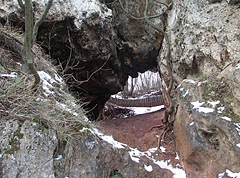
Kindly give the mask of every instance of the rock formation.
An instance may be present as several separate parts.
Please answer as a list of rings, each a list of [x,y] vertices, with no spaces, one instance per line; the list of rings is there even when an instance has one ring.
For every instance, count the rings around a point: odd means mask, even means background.
[[[175,95],[179,105],[174,128],[180,160],[189,177],[215,177],[223,174],[227,170],[234,172],[240,172],[240,138],[239,134],[240,126],[240,94],[239,90],[240,74],[240,57],[239,0],[187,0],[183,1],[175,0],[170,9],[162,18],[154,19],[154,23],[166,29],[170,39],[174,76],[177,86]],[[135,77],[140,72],[157,67],[157,58],[164,80],[168,75],[165,66],[166,44],[161,35],[146,24],[144,20],[134,20],[123,12],[119,3],[109,4],[95,0],[67,1],[56,1],[52,7],[47,18],[40,28],[37,39],[39,44],[58,66],[69,87],[74,94],[88,103],[86,108],[91,109],[96,118],[99,111],[112,94],[116,93],[122,89],[129,75]],[[26,177],[33,174],[43,177],[64,175],[65,176],[102,177],[107,176],[116,169],[116,162],[111,162],[111,157],[122,163],[118,170],[123,177],[164,177],[165,173],[158,168],[158,174],[143,172],[144,166],[137,164],[131,160],[125,150],[119,151],[108,145],[92,133],[84,137],[63,149],[64,162],[54,162],[54,169],[52,160],[56,142],[55,134],[52,130],[37,132],[33,131],[35,126],[30,122],[19,123],[14,121],[5,121],[1,120],[1,150],[9,151],[7,155],[0,155],[0,175],[7,177]],[[16,29],[23,30],[23,14],[15,1],[6,0],[0,2],[0,21],[2,25],[8,24]],[[127,7],[129,12],[139,17],[143,15],[144,5],[134,1],[124,1],[123,5]],[[34,1],[34,13],[37,18],[43,9],[45,1]],[[159,4],[153,2],[150,6],[151,15],[161,13],[162,9]],[[43,162],[47,172],[35,172]],[[75,144],[81,148],[75,151]],[[57,167],[62,167],[64,171],[57,170]],[[42,150],[47,149],[45,143],[49,149],[47,153]],[[14,173],[12,169],[19,169]],[[43,140],[40,135],[45,135]],[[42,159],[37,159],[37,154]],[[32,164],[38,164],[35,168]],[[26,158],[31,155],[31,159]]]
[[[96,117],[106,101],[109,99],[110,95],[114,94],[122,90],[129,75],[136,77],[139,72],[143,72],[157,67],[157,58],[160,48],[162,39],[162,35],[151,29],[146,24],[144,20],[135,20],[128,16],[120,7],[119,3],[115,3],[109,10],[104,3],[101,3],[96,0],[92,1],[83,0],[78,2],[74,1],[58,1],[53,4],[47,17],[39,29],[37,40],[50,56],[57,65],[59,65],[66,81],[72,91],[80,98],[84,98],[87,103],[86,109],[93,111],[94,116]],[[20,10],[14,2],[6,1],[3,5],[2,9],[1,20],[4,23],[8,22],[19,27],[23,25]],[[136,13],[137,16],[143,16],[143,4],[133,1],[132,0],[128,8],[130,13]],[[34,3],[35,16],[38,17],[45,5],[41,1]],[[150,10],[152,14],[157,14],[161,12],[161,6],[156,3],[151,5]],[[159,19],[155,22],[163,27],[165,21],[164,19]],[[8,10],[5,9],[11,6]]]
[[[206,1],[198,0],[180,1],[176,0],[168,14],[167,31],[170,37],[175,80],[178,84],[177,93],[177,100],[179,105],[176,120],[174,126],[174,130],[176,137],[177,145],[180,151],[180,157],[189,177],[215,177],[226,170],[230,170],[234,172],[240,172],[240,157],[239,153],[240,146],[239,125],[240,119],[239,110],[240,106],[239,97],[239,67],[240,57],[239,20],[239,4],[223,1]],[[160,65],[165,78],[167,78],[167,71],[164,65]],[[164,43],[160,59],[164,58],[165,52]]]

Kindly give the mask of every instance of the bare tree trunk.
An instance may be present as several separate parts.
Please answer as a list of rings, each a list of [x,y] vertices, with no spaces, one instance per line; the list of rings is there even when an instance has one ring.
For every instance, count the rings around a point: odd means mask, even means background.
[[[52,4],[53,0],[49,0],[45,9],[39,20],[33,25],[34,23],[32,5],[32,0],[25,0],[25,4],[24,5],[22,0],[18,0],[19,5],[25,12],[25,36],[24,45],[22,53],[23,67],[23,72],[27,73],[31,73],[34,77],[35,81],[34,82],[33,88],[36,90],[40,82],[40,77],[38,74],[34,64],[34,60],[32,51],[33,43],[35,43],[39,27],[45,18]]]
[[[23,72],[28,73],[30,72],[34,77],[35,81],[34,82],[33,88],[36,90],[40,82],[40,78],[35,68],[34,63],[32,50],[33,42],[33,17],[32,4],[32,0],[25,0],[25,34],[24,45],[22,53],[23,67]]]

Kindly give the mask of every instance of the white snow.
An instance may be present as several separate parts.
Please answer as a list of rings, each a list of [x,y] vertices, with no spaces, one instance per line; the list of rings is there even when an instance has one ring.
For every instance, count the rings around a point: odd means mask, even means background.
[[[55,75],[55,80],[59,82],[59,83],[63,83],[63,79],[57,74],[55,72],[54,77]]]
[[[88,122],[92,122],[90,121],[89,120],[86,116],[85,116],[83,117],[84,121]]]
[[[53,87],[52,85],[55,81],[56,82],[49,74],[43,71],[38,71],[38,73],[42,82],[42,85],[44,92],[45,90],[44,95],[47,96],[50,94],[55,94],[53,93],[55,92],[50,90],[54,88]]]
[[[148,172],[152,172],[153,169],[151,165],[148,166],[144,164],[144,167]]]
[[[239,135],[240,135],[240,123],[234,123],[234,125],[235,125]]]
[[[61,155],[59,155],[55,158],[53,159],[56,161],[58,161],[62,159],[64,157]]]
[[[2,158],[2,154],[0,154],[0,160]]]
[[[9,74],[0,74],[0,77],[5,77],[16,78],[17,77],[17,73],[16,72],[12,72]]]
[[[140,163],[140,159],[138,159],[142,156],[144,156],[144,153],[139,151],[139,150],[131,148],[131,151],[129,151],[129,154],[132,160],[138,163]]]
[[[222,113],[224,111],[225,107],[218,107],[218,113]]]
[[[235,70],[236,70],[240,69],[240,64],[237,64],[235,68]]]
[[[194,122],[192,122],[188,125],[190,126],[194,125]]]
[[[105,135],[98,131],[98,129],[94,128],[93,130],[93,134],[94,133],[105,141],[111,144],[111,146],[112,144],[114,148],[124,148],[128,145],[124,144],[123,144],[115,140],[114,140],[112,136],[109,136]]]
[[[134,148],[129,147],[125,144],[119,142],[113,139],[112,136],[107,136],[98,131],[95,127],[93,130],[89,129],[93,134],[95,134],[101,138],[105,141],[109,143],[115,148],[124,148],[128,147],[130,149],[129,154],[132,160],[138,163],[140,163],[140,157],[144,156],[151,160],[154,164],[158,165],[160,168],[164,168],[170,170],[175,175],[172,177],[177,178],[186,178],[186,174],[184,170],[177,168],[173,168],[172,165],[168,165],[168,161],[158,161],[156,160],[152,157],[150,157],[152,152],[154,152],[158,149],[156,148],[152,148],[146,151],[147,152],[142,152]],[[147,169],[150,170],[151,168],[149,165]],[[145,166],[144,168],[146,169]]]
[[[38,97],[37,99],[36,97],[36,101],[39,102],[39,101],[44,102],[48,102],[50,100],[47,99]]]
[[[226,169],[226,171],[222,173],[218,174],[218,178],[223,178],[223,177],[226,172],[227,176],[228,176],[232,178],[240,178],[240,172],[238,173],[234,173],[232,172],[228,169]]]
[[[91,130],[85,127],[84,127],[80,130],[78,131],[81,132],[81,133],[87,130],[89,130],[89,131]]]
[[[204,103],[205,105],[205,102],[201,102],[197,101],[196,102],[192,102],[190,103],[194,106],[193,109],[195,109],[200,112],[206,113],[210,113],[215,111],[213,110],[215,109],[206,107],[201,107]]]
[[[160,150],[163,152],[166,152],[166,148],[165,148],[162,146],[160,146]]]
[[[199,112],[208,113],[214,112],[214,109],[205,107],[201,107],[197,110],[199,110]]]
[[[183,83],[184,82],[190,83],[195,85],[197,82],[193,80],[189,79],[185,79],[181,82]]]
[[[187,90],[183,96],[184,97],[185,97],[189,94],[189,90]]]
[[[172,165],[169,164],[169,166],[167,161],[157,161],[153,159],[152,159],[154,163],[158,165],[159,167],[164,168],[169,170],[174,174],[173,177],[174,178],[186,178],[186,174],[184,170],[177,168],[173,168]]]
[[[66,111],[72,114],[77,117],[78,116],[80,115],[76,112],[74,111],[73,111],[69,108],[68,107],[66,104],[60,103],[57,101],[56,100],[56,105],[60,107],[58,108],[60,108],[64,111]]]
[[[153,155],[151,154],[157,151],[158,150],[157,146],[156,148],[151,148],[144,152],[149,156]]]
[[[240,148],[240,143],[236,145],[236,146]]]
[[[220,117],[223,119],[228,121],[232,121],[232,119],[228,117],[224,116],[225,117]]]
[[[194,106],[193,109],[196,109],[202,106],[205,102],[201,102],[201,103],[198,101],[194,102],[192,102],[190,103]]]
[[[212,105],[213,108],[217,107],[215,106],[217,105],[221,102],[219,101],[208,101],[208,103]]]
[[[178,160],[179,160],[179,157],[177,153],[176,154],[176,155],[175,159]]]
[[[134,111],[134,114],[139,115],[140,114],[144,114],[154,112],[160,110],[164,108],[164,105],[159,105],[161,106],[149,107],[125,107],[127,108]]]

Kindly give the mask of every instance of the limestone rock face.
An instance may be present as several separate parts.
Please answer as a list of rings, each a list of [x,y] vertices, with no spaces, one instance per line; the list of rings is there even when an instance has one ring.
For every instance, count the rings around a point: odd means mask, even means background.
[[[181,161],[184,166],[186,172],[189,177],[216,177],[219,173],[224,172],[227,168],[233,172],[240,172],[240,146],[239,117],[233,117],[231,110],[231,106],[228,105],[228,99],[232,98],[227,96],[221,98],[221,93],[219,93],[218,88],[213,85],[209,87],[210,81],[199,82],[191,80],[184,80],[178,88],[178,96],[179,106],[174,127],[174,131],[176,138],[176,142],[180,155]],[[227,94],[228,88],[222,84],[222,90],[226,89],[225,94]],[[216,85],[220,87],[220,84]]]
[[[201,78],[208,77],[212,75],[218,76],[225,70],[232,65],[235,66],[239,61],[240,52],[239,23],[238,19],[240,11],[237,5],[231,5],[224,1],[214,1],[214,3],[210,3],[210,1],[198,0],[192,0],[180,1],[178,0],[174,2],[171,12],[169,10],[168,19],[168,26],[167,31],[169,35],[171,43],[173,64],[175,73],[174,75],[179,83],[186,78]],[[165,55],[165,50],[163,49],[161,60]],[[161,70],[166,71],[163,64],[161,66]]]
[[[18,121],[7,121],[1,118],[0,127],[0,156],[0,176],[4,178],[8,178],[9,177],[13,178],[17,177],[21,178],[30,177],[36,177],[51,178],[55,177],[53,167],[53,154],[58,142],[55,131],[51,130],[52,129],[39,130],[37,123],[26,121],[23,124]]]
[[[180,152],[180,157],[189,177],[214,177],[228,169],[234,172],[239,172],[240,163],[239,146],[239,132],[240,114],[239,110],[240,106],[239,97],[239,68],[240,54],[239,21],[237,20],[240,12],[237,4],[227,1],[214,1],[192,0],[180,1],[176,0],[173,4],[172,8],[168,14],[167,32],[169,36],[171,45],[174,72],[174,76],[178,84],[177,93],[177,100],[179,105],[174,130],[177,142],[177,146]],[[164,42],[160,57],[160,61],[166,54],[166,44]],[[160,65],[164,78],[167,78],[167,71],[164,65]]]
[[[52,130],[39,127],[38,123],[29,121],[22,122],[16,121],[7,121],[1,119],[0,128],[0,141],[0,176],[4,178],[23,178],[28,177],[37,178],[41,177],[46,178],[54,178],[71,177],[76,178],[80,177],[85,178],[107,178],[111,175],[122,177],[134,178],[139,177],[139,178],[150,177],[159,178],[173,175],[170,171],[162,169],[148,156],[136,150],[136,155],[131,156],[131,152],[134,152],[134,150],[125,145],[110,139],[111,144],[103,140],[97,135],[89,131],[83,132],[78,136],[72,137],[71,141],[64,145],[58,144],[56,132]],[[101,134],[104,137],[112,137]],[[150,170],[145,167],[151,168]]]
[[[54,162],[55,168],[55,173],[56,177],[71,177],[76,178],[80,177],[85,178],[108,178],[114,171],[118,173],[115,177],[122,177],[133,178],[140,177],[138,178],[150,177],[159,178],[167,176],[165,175],[171,176],[171,173],[161,169],[144,156],[140,158],[140,162],[138,163],[134,161],[131,158],[129,153],[130,149],[126,147],[118,148],[104,141],[92,133],[85,136],[76,137],[72,143],[65,146],[65,148],[62,152],[58,152],[63,155],[63,159]],[[147,172],[143,165],[150,165],[154,169]]]

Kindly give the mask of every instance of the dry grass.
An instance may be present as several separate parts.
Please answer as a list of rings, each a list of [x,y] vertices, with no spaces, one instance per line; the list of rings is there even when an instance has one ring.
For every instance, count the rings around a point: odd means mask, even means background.
[[[55,94],[46,97],[43,90],[41,86],[39,87],[38,91],[34,93],[32,90],[33,78],[32,76],[25,75],[22,73],[18,73],[16,78],[10,77],[0,77],[0,119],[3,120],[9,120],[9,119],[22,121],[23,122],[26,120],[30,120],[36,123],[39,129],[46,129],[50,128],[56,130],[56,131],[60,140],[66,140],[70,137],[81,134],[80,130],[84,127],[91,127],[89,122],[84,121],[85,115],[86,114],[80,105],[74,103],[77,103],[74,97],[69,94],[66,88],[63,83],[55,86],[54,89]],[[11,70],[11,66],[8,66],[8,70],[0,65],[0,74],[9,74],[9,70]]]

